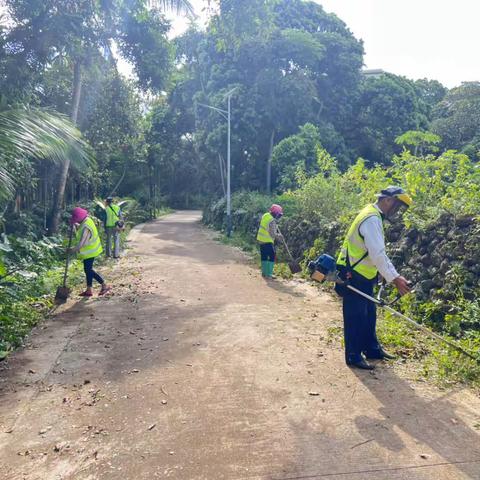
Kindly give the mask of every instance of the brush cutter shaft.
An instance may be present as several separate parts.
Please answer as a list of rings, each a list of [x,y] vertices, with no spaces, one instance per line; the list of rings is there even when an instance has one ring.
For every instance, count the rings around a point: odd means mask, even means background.
[[[470,358],[479,362],[480,359],[476,357],[458,345],[446,339],[432,331],[403,314],[386,305],[381,301],[375,298],[368,295],[356,288],[350,285],[346,285],[349,289],[378,305],[397,317],[401,318],[427,334],[457,350]]]

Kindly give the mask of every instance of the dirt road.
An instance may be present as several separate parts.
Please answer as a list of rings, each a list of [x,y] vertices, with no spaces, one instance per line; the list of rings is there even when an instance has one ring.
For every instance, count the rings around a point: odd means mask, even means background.
[[[480,399],[468,391],[441,391],[402,379],[393,367],[381,366],[374,373],[349,370],[343,363],[339,344],[329,345],[327,330],[339,317],[339,306],[332,298],[305,284],[265,282],[240,252],[214,242],[212,233],[202,229],[196,212],[181,212],[147,225],[133,234],[131,251],[111,273],[117,286],[112,298],[72,301],[33,333],[26,348],[12,356],[0,369],[0,479],[94,479],[131,480],[163,478],[183,480],[252,479],[415,480],[480,479]]]

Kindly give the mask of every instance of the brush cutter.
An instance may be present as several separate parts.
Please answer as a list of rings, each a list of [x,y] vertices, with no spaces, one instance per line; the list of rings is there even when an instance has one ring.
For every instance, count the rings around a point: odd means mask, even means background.
[[[293,275],[302,271],[302,267],[300,265],[293,257],[284,238],[282,234],[282,242],[285,249],[287,253],[290,258],[290,262],[288,262],[288,265],[290,270]],[[279,232],[281,234],[280,229]]]
[[[309,263],[308,267],[311,274],[311,278],[319,282],[330,281],[343,285],[347,288],[372,302],[394,315],[402,319],[433,338],[451,347],[466,356],[480,363],[480,357],[476,356],[464,349],[453,341],[448,340],[432,331],[426,327],[416,322],[407,316],[393,309],[391,305],[397,302],[401,296],[399,295],[392,301],[387,303],[381,296],[384,288],[384,283],[380,288],[377,298],[368,295],[341,279],[336,268],[336,263],[334,259],[327,254],[323,254],[314,261]]]
[[[70,251],[72,242],[73,234],[73,225],[70,229],[69,234],[68,246],[66,256],[66,260],[64,273],[63,278],[63,284],[57,288],[55,299],[55,303],[59,304],[65,302],[68,298],[71,290],[66,285],[67,280],[69,263],[70,257]]]

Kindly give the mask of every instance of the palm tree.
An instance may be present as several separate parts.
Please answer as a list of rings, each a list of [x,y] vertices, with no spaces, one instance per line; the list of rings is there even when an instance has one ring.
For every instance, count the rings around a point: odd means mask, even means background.
[[[156,7],[162,10],[167,10],[176,11],[177,14],[184,13],[188,15],[194,16],[194,12],[193,8],[191,4],[188,0],[161,0],[157,1],[151,0],[147,2],[152,6]]]
[[[14,163],[26,158],[34,158],[47,159],[57,164],[63,164],[68,161],[77,168],[82,168],[92,162],[92,156],[88,146],[82,138],[80,133],[67,118],[54,112],[43,109],[26,108],[20,108],[0,110],[0,199],[9,199],[15,190],[15,180],[7,170],[6,165]]]

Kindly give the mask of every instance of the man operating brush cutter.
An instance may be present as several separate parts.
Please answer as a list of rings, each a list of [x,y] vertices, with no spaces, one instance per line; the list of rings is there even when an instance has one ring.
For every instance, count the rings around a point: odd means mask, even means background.
[[[383,225],[384,219],[393,219],[399,211],[404,210],[413,204],[412,199],[401,187],[391,186],[380,192],[377,196],[377,202],[366,206],[357,216],[348,231],[340,252],[337,262],[339,277],[353,287],[369,296],[373,296],[373,288],[377,281],[378,273],[389,283],[393,283],[401,296],[410,292],[409,282],[397,272],[385,251],[385,245]],[[390,359],[395,358],[383,350],[377,338],[376,331],[376,304],[352,290],[337,282],[335,289],[343,299],[345,357],[347,365],[357,368],[370,370],[374,368],[366,359]]]

